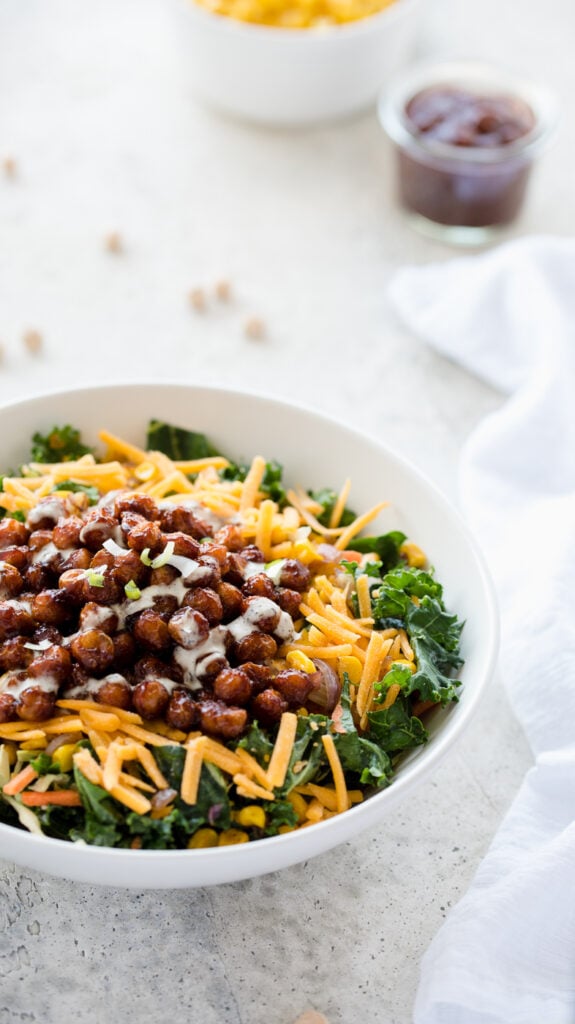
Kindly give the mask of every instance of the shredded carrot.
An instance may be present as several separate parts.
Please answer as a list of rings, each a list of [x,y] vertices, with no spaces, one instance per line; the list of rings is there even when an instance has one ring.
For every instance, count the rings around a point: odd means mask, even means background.
[[[38,774],[31,765],[27,765],[3,786],[3,793],[8,796],[13,796],[19,793],[23,790],[38,777]]]
[[[80,795],[76,790],[60,790],[58,791],[48,791],[43,793],[30,791],[21,794],[21,799],[22,803],[30,807],[38,807],[50,805],[69,806],[82,806]]]

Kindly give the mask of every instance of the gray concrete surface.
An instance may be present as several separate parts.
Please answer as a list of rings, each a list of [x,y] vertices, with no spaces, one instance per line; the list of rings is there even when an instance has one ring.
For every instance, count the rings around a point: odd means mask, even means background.
[[[0,336],[5,352],[0,371],[1,401],[61,384],[158,376],[247,386],[307,402],[383,438],[416,461],[453,497],[460,448],[478,420],[499,405],[499,396],[428,351],[397,327],[385,305],[385,284],[397,264],[449,257],[450,250],[411,233],[393,202],[389,155],[372,114],[336,127],[304,133],[266,132],[231,123],[196,106],[187,91],[185,61],[174,32],[171,1],[137,0],[80,5],[67,0],[0,0],[0,156],[18,159],[18,177],[0,180]],[[314,861],[258,880],[204,891],[131,893],[76,885],[4,864],[0,871],[0,1024],[122,1021],[126,1024],[186,1021],[190,1024],[289,1024],[308,1006],[325,1013],[331,1024],[408,1024],[422,955],[450,907],[464,891],[531,759],[496,680],[469,732],[437,773],[380,827]],[[430,0],[420,42],[423,51],[487,56],[546,81],[570,102],[575,82],[571,53],[575,12],[569,0],[523,1]],[[556,144],[540,167],[525,214],[513,233],[571,231],[573,218],[572,165],[575,125],[566,117]],[[187,308],[186,291],[229,275],[235,291],[234,303],[197,315]],[[269,332],[266,342],[247,342],[242,333],[243,319],[254,312],[264,318]],[[20,334],[30,325],[43,331],[45,351],[35,360],[23,351]],[[102,237],[116,228],[124,237],[124,255],[105,254]]]

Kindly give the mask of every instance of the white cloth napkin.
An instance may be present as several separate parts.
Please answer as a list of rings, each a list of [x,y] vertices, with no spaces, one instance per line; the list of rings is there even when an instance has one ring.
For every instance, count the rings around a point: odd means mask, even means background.
[[[535,762],[464,898],[451,913],[424,957],[414,1016],[415,1024],[575,1024],[575,240],[543,237],[514,241],[486,254],[400,270],[392,280],[389,299],[403,321],[426,342],[509,395],[503,408],[483,421],[466,444],[461,467],[461,497],[466,514],[483,547],[499,593],[502,621],[501,673],[512,704],[533,749]]]

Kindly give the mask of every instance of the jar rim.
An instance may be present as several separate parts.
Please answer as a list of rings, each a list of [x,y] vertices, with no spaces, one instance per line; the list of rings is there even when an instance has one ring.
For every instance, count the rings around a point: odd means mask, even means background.
[[[496,164],[517,157],[529,158],[550,141],[558,122],[558,105],[555,95],[547,88],[493,65],[473,60],[445,61],[428,60],[411,67],[380,94],[378,105],[379,120],[390,139],[400,147],[459,163]],[[407,104],[421,91],[441,85],[467,87],[481,94],[481,88],[489,94],[499,93],[523,100],[533,113],[534,125],[528,132],[512,142],[493,147],[459,146],[430,138],[411,127],[406,114]]]

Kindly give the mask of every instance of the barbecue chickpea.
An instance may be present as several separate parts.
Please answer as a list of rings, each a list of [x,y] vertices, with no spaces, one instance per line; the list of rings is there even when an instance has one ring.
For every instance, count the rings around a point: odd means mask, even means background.
[[[241,614],[243,600],[241,591],[234,585],[226,581],[221,581],[217,587],[217,592],[222,604],[222,617],[224,622],[227,622]]]
[[[113,555],[105,549],[101,549],[91,556],[90,567],[96,571],[101,572],[104,570],[111,570],[115,565],[115,559]]]
[[[304,705],[308,696],[313,688],[313,677],[305,672],[293,669],[286,669],[279,672],[274,680],[273,686],[288,702],[293,707],[300,707]]]
[[[285,588],[278,588],[276,599],[281,609],[286,612],[294,619],[298,618],[302,601],[302,596],[298,591]]]
[[[225,545],[229,552],[239,552],[244,546],[244,540],[238,526],[232,525],[226,525],[217,530],[213,537],[216,543]]]
[[[84,585],[86,581],[85,571],[80,569],[74,569],[63,572],[58,581],[59,588],[66,592],[77,605],[84,600]]]
[[[208,734],[228,739],[234,738],[242,733],[248,724],[248,712],[243,708],[230,707],[220,701],[204,701],[199,705],[201,729]]]
[[[71,619],[73,612],[73,600],[65,589],[48,589],[40,592],[33,597],[31,603],[31,612],[37,622],[58,626],[67,622]]]
[[[120,675],[116,673],[104,678],[101,683],[95,694],[95,698],[98,703],[120,708],[125,710],[129,710],[132,704],[132,689],[126,680]]]
[[[228,668],[219,673],[213,684],[213,689],[215,697],[229,704],[242,706],[248,703],[252,694],[252,684],[249,676],[241,669],[234,669]]]
[[[18,569],[21,573],[25,571],[29,563],[30,557],[29,547],[21,546],[6,547],[1,553],[1,560],[6,563],[11,565]]]
[[[279,582],[282,587],[302,592],[309,588],[311,581],[311,574],[309,569],[302,563],[294,559],[287,559],[282,566],[279,577]]]
[[[168,625],[169,633],[174,641],[186,649],[192,649],[206,640],[209,634],[210,628],[208,619],[200,612],[188,607],[182,607],[172,617]]]
[[[242,664],[242,669],[249,677],[252,683],[252,691],[254,694],[260,692],[272,684],[276,674],[274,669],[269,666],[250,662],[246,662]]]
[[[0,594],[2,598],[12,598],[20,593],[24,585],[24,581],[18,569],[8,563],[0,565]]]
[[[112,663],[114,659],[114,645],[112,639],[99,629],[89,629],[76,634],[70,645],[73,656],[88,672],[103,673]]]
[[[219,673],[223,671],[229,667],[229,663],[226,657],[222,655],[207,655],[205,658],[200,660],[196,666],[196,675],[205,685],[210,685]]]
[[[68,516],[59,518],[53,531],[53,543],[60,549],[64,549],[76,546],[80,544],[80,534],[84,525],[84,520],[76,516]]]
[[[0,668],[3,672],[26,668],[32,661],[35,653],[27,646],[25,637],[15,637],[4,642],[0,648]]]
[[[191,608],[203,614],[208,621],[210,626],[216,626],[221,622],[223,614],[223,609],[222,602],[216,591],[208,588],[197,587],[187,592],[183,599],[182,606]]]
[[[127,494],[119,496],[115,502],[114,509],[117,519],[121,517],[123,513],[130,512],[144,517],[149,520],[155,520],[158,516],[158,507],[154,499],[147,495],[143,494]]]
[[[118,668],[127,668],[132,667],[136,649],[134,640],[130,633],[123,631],[112,636],[114,648],[114,665]]]
[[[167,623],[171,617],[179,607],[177,598],[173,595],[167,594],[157,595],[153,599],[154,601],[153,610],[161,616],[163,620]]]
[[[171,542],[174,543],[174,554],[190,558],[195,559],[199,556],[202,550],[202,545],[185,533],[180,531],[169,533],[164,533],[164,541],[167,543]]]
[[[156,569],[151,570],[149,585],[152,586],[165,586],[171,584],[180,575],[178,571],[175,567],[166,564]]]
[[[7,547],[25,545],[27,544],[30,534],[30,529],[23,523],[16,519],[8,517],[0,521],[0,551]]]
[[[146,585],[150,575],[150,571],[148,567],[144,565],[139,556],[135,551],[130,551],[125,554],[116,556],[112,556],[111,571],[112,578],[119,584],[122,589],[129,581],[134,581],[138,587]]]
[[[238,587],[242,587],[244,583],[245,572],[247,564],[247,559],[243,557],[243,553],[238,553],[230,552],[228,559],[228,567],[225,576],[226,581]]]
[[[59,685],[67,680],[71,672],[72,663],[69,651],[60,646],[55,645],[39,653],[27,669],[28,675],[33,678],[48,677],[54,680]]]
[[[60,631],[55,626],[47,624],[41,624],[36,627],[32,636],[32,643],[39,644],[46,640],[53,644],[60,646],[63,642],[63,637]]]
[[[17,702],[14,696],[6,693],[0,693],[0,724],[12,721],[17,717]]]
[[[277,604],[272,600],[266,597],[253,596],[243,600],[242,611],[244,619],[258,629],[265,633],[273,633],[280,621],[281,612]]]
[[[91,584],[88,578],[85,579],[84,586],[84,598],[87,602],[92,601],[102,604],[113,604],[118,602],[124,596],[123,589],[113,577],[112,573],[102,573],[104,579],[97,584]]]
[[[234,652],[236,660],[241,664],[243,662],[263,662],[272,658],[277,653],[277,643],[272,637],[264,633],[255,631],[243,638],[234,645]]]
[[[185,690],[176,690],[172,695],[166,713],[166,719],[169,725],[177,729],[184,731],[188,731],[199,722],[199,712],[197,704]]]
[[[166,678],[175,678],[174,666],[165,664],[162,660],[153,655],[145,655],[137,661],[134,667],[135,678],[139,682],[151,677]]]
[[[143,521],[132,527],[127,534],[127,542],[130,549],[141,553],[147,548],[154,554],[164,549],[164,538],[159,526],[155,523],[143,519]]]
[[[24,606],[15,606],[7,602],[0,602],[0,642],[20,634],[30,635],[34,630],[34,620]]]
[[[40,565],[31,565],[23,572],[23,577],[25,589],[30,592],[38,592],[41,590],[50,588],[54,583],[56,578],[55,574],[48,567]]]
[[[224,576],[229,563],[229,553],[225,545],[215,543],[207,542],[201,545],[200,552],[202,558],[209,557],[215,559],[219,566],[222,574]]]
[[[58,566],[58,572],[63,572],[72,569],[85,569],[89,568],[92,560],[91,552],[86,548],[82,547],[72,551],[62,560]]]
[[[276,589],[272,580],[266,573],[257,573],[247,578],[241,590],[245,596],[250,596],[265,597],[271,600],[277,600],[276,595]]]
[[[272,725],[279,722],[283,713],[288,710],[288,703],[278,691],[272,688],[267,688],[257,695],[251,702],[250,709],[253,716],[258,722],[264,725]]]
[[[52,529],[36,529],[29,534],[28,545],[30,551],[38,551],[52,541]]]
[[[154,679],[145,679],[134,687],[132,694],[132,700],[134,709],[145,719],[153,719],[161,716],[169,703],[170,696],[168,691],[161,681]]]
[[[104,508],[99,508],[94,510],[88,514],[85,520],[79,536],[81,543],[92,551],[96,552],[101,549],[105,541],[113,537],[118,525],[116,518]]]
[[[56,692],[50,692],[38,686],[31,686],[26,689],[20,694],[17,711],[19,718],[28,721],[45,720],[51,717],[55,708],[56,696]]]
[[[167,533],[182,532],[189,535],[197,540],[201,540],[205,537],[213,537],[213,531],[212,527],[189,509],[183,506],[175,506],[170,508],[161,509],[159,518],[161,529]]]
[[[100,630],[108,635],[112,635],[118,627],[118,615],[111,609],[93,602],[88,602],[81,608],[79,619],[79,629],[84,630],[95,628]]]
[[[171,631],[159,612],[152,609],[147,609],[140,614],[134,623],[132,630],[134,640],[148,650],[158,652],[168,650],[171,646]]]
[[[201,566],[203,571],[198,576],[197,585],[210,588],[216,588],[221,579],[222,574],[220,566],[216,559],[211,556],[201,556],[198,560],[198,565]],[[191,585],[195,585],[195,580]]]

